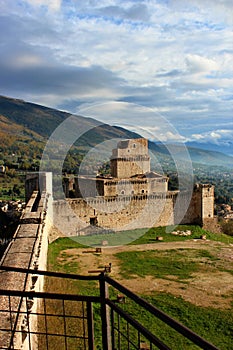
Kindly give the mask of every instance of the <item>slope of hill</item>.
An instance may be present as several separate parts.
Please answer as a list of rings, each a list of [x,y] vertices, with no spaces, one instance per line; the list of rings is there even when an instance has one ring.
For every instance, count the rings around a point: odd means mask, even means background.
[[[0,126],[3,133],[10,135],[27,136],[34,139],[46,140],[59,125],[67,118],[71,116],[71,114],[66,112],[60,111],[50,108],[16,99],[0,96]],[[93,146],[105,140],[113,138],[135,138],[140,137],[139,135],[122,128],[114,127],[106,124],[98,125],[100,124],[97,120],[80,116],[76,116],[76,128],[87,126],[91,130],[83,136],[79,143],[86,146]]]
[[[193,163],[196,163],[208,166],[216,166],[233,168],[233,157],[230,156],[220,152],[193,147],[186,146],[185,144],[181,146],[182,145],[176,144],[169,144],[155,143],[151,147],[159,152],[165,156],[169,156],[169,152],[168,149],[171,148],[173,153],[176,157],[178,159],[183,159],[184,155],[184,147],[186,147],[189,153],[191,159]]]
[[[213,143],[209,142],[202,142],[188,141],[190,142],[186,142],[186,146],[189,147],[196,148],[204,150],[218,152],[231,156],[233,156],[233,142],[227,141],[228,142],[223,142],[220,144]]]
[[[211,165],[225,166],[233,168],[233,157],[232,157],[221,152],[215,151],[205,150],[191,147],[187,147],[191,158],[193,162],[202,164]]]
[[[34,131],[42,136],[47,137],[51,134],[54,129],[66,118],[70,115],[70,114],[53,109],[31,103],[26,102],[22,100],[14,99],[2,96],[0,96],[0,114],[5,117],[10,121],[33,131]]]
[[[6,151],[8,146],[13,144],[16,149],[22,146],[26,147],[30,147],[32,141],[41,143],[39,148],[41,151],[41,147],[56,128],[67,118],[72,115],[68,113],[50,108],[16,99],[0,96],[0,147],[2,152]],[[106,140],[114,138],[137,138],[141,136],[137,134],[120,127],[111,126],[106,124],[99,125],[97,120],[80,116],[74,116],[77,118],[76,123],[77,130],[82,126],[86,126],[91,129],[79,139],[78,145],[84,148],[92,147]],[[233,167],[233,157],[224,154],[219,152],[209,150],[205,150],[195,147],[188,147],[188,151],[193,162],[208,165],[213,165]],[[165,161],[172,160],[166,145],[167,144],[149,142],[150,149],[159,154],[161,159]],[[178,145],[172,145],[173,153],[178,158],[182,159],[183,155],[182,147]]]

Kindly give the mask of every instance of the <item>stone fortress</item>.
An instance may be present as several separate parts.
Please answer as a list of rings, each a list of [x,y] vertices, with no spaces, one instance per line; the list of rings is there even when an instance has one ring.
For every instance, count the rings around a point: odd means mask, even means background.
[[[120,141],[116,150],[114,150],[111,159],[111,176],[97,176],[96,179],[86,177],[81,179],[79,186],[76,178],[75,189],[80,196],[83,191],[87,193],[93,183],[100,194],[94,197],[81,197],[73,199],[54,200],[52,192],[52,173],[36,173],[28,174],[26,181],[26,193],[27,203],[16,231],[0,262],[1,277],[0,281],[2,288],[19,291],[41,292],[44,288],[44,275],[38,275],[38,270],[46,270],[48,245],[50,233],[54,230],[54,224],[63,233],[71,235],[83,234],[91,232],[85,229],[93,228],[93,232],[100,227],[107,229],[113,227],[117,232],[126,227],[131,228],[159,226],[178,223],[179,213],[189,204],[188,209],[183,215],[182,223],[196,223],[206,227],[214,221],[213,211],[214,191],[212,185],[196,185],[193,191],[190,203],[186,202],[188,196],[184,191],[178,200],[179,191],[168,191],[168,178],[150,171],[150,159],[148,153],[147,141],[143,139]],[[2,313],[0,320],[0,328],[6,330],[0,334],[0,348],[9,349],[38,349],[38,340],[36,334],[38,325],[37,312],[41,305],[37,298],[25,300],[12,296],[11,303],[6,295],[1,295],[0,302]],[[177,200],[179,205],[177,214],[175,207]],[[14,318],[12,315],[12,308],[16,310]],[[19,273],[21,268],[25,273]],[[29,324],[31,333],[29,337]]]
[[[66,177],[64,184],[64,191],[67,199],[54,201],[53,214],[59,230],[68,235],[82,235],[96,233],[100,227],[106,230],[118,231],[180,224],[198,224],[207,228],[213,226],[214,218],[214,186],[207,184],[196,184],[191,194],[186,191],[168,191],[168,177],[151,171],[150,166],[150,159],[147,140],[143,138],[118,141],[117,149],[113,149],[110,161],[111,175],[83,176],[77,176],[71,181]],[[68,198],[71,187],[75,194],[75,198]]]
[[[163,193],[168,191],[168,177],[150,171],[150,157],[148,153],[148,141],[145,139],[129,139],[131,140],[120,141],[117,146],[117,148],[112,150],[112,155],[110,161],[110,167],[111,171],[110,175],[98,175],[94,178],[87,176],[80,176],[75,179],[75,189],[76,197],[89,197],[94,194],[105,198],[113,197],[114,198],[121,196],[135,196],[148,195],[158,193]],[[96,188],[95,192],[92,191]]]

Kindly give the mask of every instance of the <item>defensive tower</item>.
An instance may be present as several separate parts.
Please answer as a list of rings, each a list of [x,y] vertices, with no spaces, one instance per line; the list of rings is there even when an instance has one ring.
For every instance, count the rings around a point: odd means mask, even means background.
[[[148,141],[142,137],[138,139],[133,139],[121,141],[117,144],[117,148],[112,150],[112,156],[110,161],[111,167],[111,176],[120,179],[125,178],[129,178],[136,175],[140,174],[144,174],[150,172],[150,158],[148,152]]]

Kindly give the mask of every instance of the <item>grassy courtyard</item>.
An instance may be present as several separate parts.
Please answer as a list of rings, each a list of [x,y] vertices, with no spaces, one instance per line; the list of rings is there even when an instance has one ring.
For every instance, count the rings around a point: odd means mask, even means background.
[[[93,249],[84,246],[74,240],[67,238],[60,238],[49,245],[48,264],[48,270],[59,271],[70,273],[89,274],[91,270],[100,269],[110,262],[112,263],[112,271],[110,275],[128,288],[146,299],[151,303],[182,323],[221,349],[226,350],[233,349],[232,341],[233,327],[233,238],[228,236],[212,234],[195,226],[187,227],[192,230],[192,235],[188,237],[178,237],[172,235],[162,228],[151,229],[145,234],[129,245],[117,247],[103,248],[101,254],[94,253]],[[173,332],[162,326],[161,322],[140,311],[131,301],[127,300],[123,306],[141,322],[152,331],[173,349],[198,349],[194,345],[183,339],[175,336]],[[54,281],[50,279],[47,283],[47,289],[52,292],[80,293],[92,295],[98,293],[96,282],[71,282],[70,284]],[[100,314],[98,304],[95,308],[96,340],[100,345],[100,335],[99,322]],[[163,241],[157,241],[155,236],[163,236]],[[201,234],[206,234],[206,240],[199,239]],[[96,349],[102,349],[99,344]],[[113,296],[114,290],[110,290]]]

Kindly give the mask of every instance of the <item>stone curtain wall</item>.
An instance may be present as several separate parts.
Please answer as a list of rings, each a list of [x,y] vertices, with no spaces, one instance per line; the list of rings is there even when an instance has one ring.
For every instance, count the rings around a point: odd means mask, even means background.
[[[69,199],[58,201],[54,201],[53,207],[54,223],[63,234],[70,236],[79,235],[82,229],[89,226],[91,218],[96,217],[98,226],[108,229],[112,229],[116,231],[153,227],[164,226],[176,224],[196,224],[203,225],[205,220],[209,222],[213,219],[213,207],[214,199],[213,186],[199,185],[194,191],[189,204],[189,194],[185,192],[179,193],[175,191],[153,195],[129,196],[86,198]]]
[[[90,218],[97,217],[98,226],[108,229],[112,229],[116,231],[127,230],[139,228],[146,228],[156,226],[164,226],[173,224],[174,220],[173,213],[173,208],[175,196],[174,194],[166,194],[162,194],[152,195],[147,197],[146,195],[132,197],[130,196],[123,196],[116,198],[114,197],[106,199],[102,198],[73,199],[69,199],[61,201],[54,201],[53,209],[54,221],[55,224],[62,233],[69,236],[78,235],[80,230],[90,225]]]

